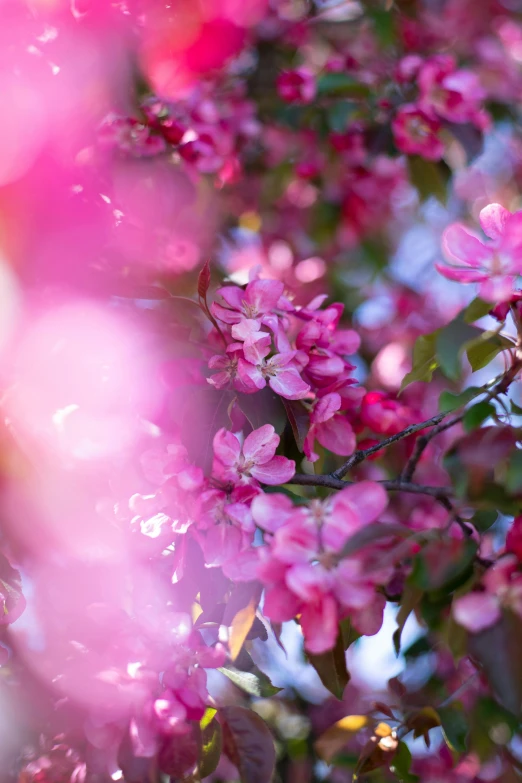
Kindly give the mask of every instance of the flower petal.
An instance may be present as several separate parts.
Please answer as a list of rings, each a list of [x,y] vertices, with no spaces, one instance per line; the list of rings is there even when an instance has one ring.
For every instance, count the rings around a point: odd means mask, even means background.
[[[338,612],[335,600],[332,596],[326,595],[319,604],[307,605],[303,610],[301,616],[301,625],[305,639],[305,648],[309,653],[316,654],[320,654],[332,649],[336,641],[338,630]]]
[[[283,293],[284,289],[284,285],[281,281],[275,280],[257,280],[248,284],[245,293],[245,301],[258,313],[265,313],[275,308],[280,297]]]
[[[442,241],[442,245],[446,256],[453,260],[470,267],[479,267],[491,260],[492,251],[482,243],[479,238],[469,232],[465,226],[458,223],[454,223],[446,228],[443,234]]]
[[[262,529],[273,533],[287,521],[290,515],[294,513],[294,506],[290,498],[282,493],[268,494],[263,493],[256,496],[253,500],[251,506],[251,513],[256,524]]]
[[[284,585],[284,584],[280,584],[266,591],[263,606],[263,614],[272,621],[277,623],[291,620],[299,611],[301,600]]]
[[[479,294],[481,298],[488,302],[497,303],[510,300],[513,293],[514,278],[507,276],[494,276],[482,282],[479,288]]]
[[[290,400],[296,400],[304,398],[310,392],[310,386],[304,382],[297,370],[293,367],[284,369],[273,376],[269,378],[269,384],[273,391],[283,397]]]
[[[284,457],[280,456],[274,456],[272,460],[262,465],[256,464],[250,471],[251,475],[260,482],[270,485],[275,485],[287,483],[295,474],[295,462]]]
[[[223,465],[232,466],[238,462],[241,450],[238,438],[228,430],[222,428],[215,434],[213,442],[214,453],[216,457]]]
[[[438,272],[448,279],[455,282],[468,283],[481,282],[487,279],[487,274],[478,270],[447,266],[436,262],[435,267]]]
[[[355,436],[352,428],[348,420],[341,415],[337,415],[325,422],[317,425],[315,429],[317,439],[322,446],[336,454],[343,456],[349,456],[354,452],[356,444]]]
[[[376,520],[388,505],[388,497],[386,492],[380,484],[370,481],[362,481],[344,489],[334,497],[334,507],[336,510],[338,505],[348,504],[356,509],[363,523],[367,524]]]
[[[487,592],[472,592],[455,600],[453,606],[453,614],[456,621],[470,632],[475,633],[479,632],[493,625],[500,619],[501,613],[498,601],[494,596]]]
[[[483,208],[480,213],[479,218],[482,229],[489,238],[495,240],[499,240],[503,234],[507,220],[511,217],[511,213],[499,204],[493,203]]]
[[[246,460],[251,461],[257,464],[263,464],[269,462],[274,455],[280,439],[272,425],[266,424],[250,433],[246,438],[243,445],[243,453]]]

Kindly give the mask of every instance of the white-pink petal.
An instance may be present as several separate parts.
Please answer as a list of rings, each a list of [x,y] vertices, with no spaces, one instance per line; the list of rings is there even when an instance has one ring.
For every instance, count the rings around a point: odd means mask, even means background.
[[[492,203],[482,209],[479,216],[480,223],[483,231],[490,239],[497,240],[501,238],[504,232],[507,220],[511,217],[511,213],[501,205],[496,203]]]
[[[272,494],[267,494],[263,493],[256,496],[253,500],[251,506],[251,513],[256,524],[262,529],[273,533],[284,524],[294,511],[294,506],[290,498],[282,493]]]
[[[295,474],[295,462],[284,457],[280,456],[275,456],[272,460],[262,465],[256,464],[250,471],[251,475],[260,482],[270,485],[286,484]]]
[[[475,267],[479,267],[486,263],[491,259],[492,251],[481,242],[479,238],[474,235],[463,225],[458,223],[454,223],[446,228],[442,237],[442,244],[445,254],[451,259],[467,266]]]
[[[273,391],[283,397],[290,400],[296,400],[304,398],[310,392],[310,386],[304,382],[297,370],[292,368],[286,368],[280,371],[275,375],[269,378],[269,384]]]
[[[246,460],[251,461],[259,465],[269,462],[274,455],[280,439],[272,425],[266,424],[250,433],[246,438],[243,445],[243,453]]]
[[[455,600],[453,606],[453,615],[456,621],[470,632],[475,633],[482,631],[496,623],[501,618],[501,612],[499,604],[495,596],[487,592],[471,592]]]
[[[232,466],[238,462],[241,450],[239,441],[235,435],[222,427],[214,436],[213,443],[214,453],[216,457],[223,465]]]
[[[380,516],[387,506],[388,502],[388,497],[386,492],[382,486],[376,482],[366,481],[361,481],[344,489],[336,495],[334,500],[335,508],[339,505],[348,504],[356,509],[360,517],[362,522],[367,524],[376,520]]]

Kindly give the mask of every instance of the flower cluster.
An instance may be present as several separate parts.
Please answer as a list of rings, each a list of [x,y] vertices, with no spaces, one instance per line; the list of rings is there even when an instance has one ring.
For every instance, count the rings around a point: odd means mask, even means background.
[[[381,627],[385,598],[375,590],[390,579],[393,569],[379,564],[379,553],[374,549],[354,557],[343,557],[343,547],[353,535],[378,518],[387,505],[387,495],[380,485],[370,482],[361,482],[355,486],[346,488],[327,501],[312,501],[309,506],[295,507],[285,494],[260,495],[252,502],[252,516],[264,533],[269,547],[261,550],[258,574],[266,589],[263,613],[273,621],[279,623],[299,615],[307,651],[317,654],[333,648],[337,637],[339,621],[348,616],[359,634],[374,635]]]
[[[244,290],[235,286],[229,286],[218,290],[210,311],[220,325],[220,332],[227,344],[224,354],[213,356],[209,362],[210,369],[220,371],[210,376],[209,382],[218,389],[231,388],[245,394],[254,394],[268,385],[275,393],[287,400],[305,400],[303,411],[308,413],[310,422],[305,449],[308,458],[314,462],[319,456],[313,451],[315,439],[339,455],[350,455],[355,447],[355,437],[346,413],[356,407],[364,393],[352,376],[353,366],[345,359],[356,352],[361,341],[355,331],[339,327],[343,306],[336,304],[320,310],[324,297],[318,297],[305,307],[296,308],[284,294],[284,286],[280,281],[256,279],[250,282]]]
[[[396,112],[392,125],[395,142],[399,150],[408,154],[417,154],[429,160],[439,160],[443,157],[445,146],[441,134],[445,123],[471,123],[483,129],[489,120],[482,107],[485,93],[476,74],[472,71],[458,68],[455,58],[450,55],[437,55],[424,61],[420,56],[408,55],[399,64],[397,70],[397,79],[402,84],[416,82],[418,89],[418,99],[414,102],[402,105]]]

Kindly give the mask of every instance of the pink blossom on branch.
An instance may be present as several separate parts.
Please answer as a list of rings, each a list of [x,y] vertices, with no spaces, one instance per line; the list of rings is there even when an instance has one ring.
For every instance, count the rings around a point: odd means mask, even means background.
[[[286,71],[280,74],[277,79],[277,90],[281,98],[288,103],[303,104],[308,104],[312,102],[316,94],[316,83],[314,74],[307,67],[303,67],[290,71]]]
[[[442,238],[443,249],[448,260],[446,265],[436,263],[436,268],[442,275],[451,280],[464,283],[479,283],[479,295],[487,301],[497,303],[509,299],[513,293],[513,286],[517,277],[522,271],[522,212],[511,213],[499,204],[491,204],[481,210],[479,218],[482,229],[490,241],[485,242],[459,222],[447,227]]]
[[[266,589],[264,614],[276,622],[287,620],[299,613],[305,640],[305,647],[310,653],[318,654],[332,648],[336,639],[339,620],[349,615],[356,628],[370,636],[380,629],[385,601],[376,591],[376,586],[388,580],[391,575],[390,567],[367,569],[361,556],[342,559],[339,556],[347,540],[359,530],[379,517],[387,505],[387,494],[380,485],[369,481],[362,481],[356,485],[348,487],[325,501],[314,500],[306,507],[294,507],[287,496],[279,494],[269,496],[260,495],[253,499],[251,510],[255,523],[266,532],[269,549],[261,551],[258,575]]]
[[[227,484],[252,484],[257,485],[257,481],[271,485],[284,484],[292,478],[295,473],[295,462],[281,456],[275,456],[275,452],[280,440],[272,425],[267,424],[250,433],[245,439],[242,446],[237,436],[223,428],[218,431],[214,437],[214,458],[213,474],[217,479]]]
[[[402,153],[419,155],[428,160],[436,161],[441,159],[444,153],[444,143],[440,137],[441,125],[437,119],[429,116],[419,108],[412,104],[400,106],[392,123],[392,128],[396,145]]]

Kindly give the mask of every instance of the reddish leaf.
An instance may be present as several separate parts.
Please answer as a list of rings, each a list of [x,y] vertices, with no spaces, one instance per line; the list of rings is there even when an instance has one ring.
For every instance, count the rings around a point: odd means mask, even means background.
[[[6,557],[0,552],[0,625],[7,625],[16,621],[21,615],[26,607],[26,601],[22,591],[22,585],[20,573],[12,567]]]
[[[364,746],[359,757],[354,773],[353,779],[356,780],[362,774],[366,774],[376,769],[390,766],[399,745],[399,741],[391,732],[382,737],[382,731],[379,735],[373,736]],[[379,724],[379,726],[386,726],[386,724]]]
[[[193,726],[188,733],[180,735],[175,735],[171,737],[164,737],[161,743],[158,755],[158,767],[162,772],[175,778],[182,778],[194,768],[198,762],[200,754],[200,744],[197,738],[199,731],[199,726],[196,730]]]
[[[206,302],[206,297],[210,284],[211,279],[210,268],[210,262],[208,259],[205,263],[198,276],[198,281],[197,285],[198,295]]]
[[[275,763],[275,750],[272,735],[263,720],[256,714],[250,710],[237,706],[230,706],[219,709],[219,713],[223,723],[223,729],[224,751],[231,761],[237,767],[240,777],[241,783],[270,783],[273,774]]]
[[[291,426],[297,446],[301,453],[304,449],[304,442],[308,433],[310,422],[310,417],[308,412],[301,401],[297,400],[288,400],[283,398],[283,402],[289,422]]]
[[[350,677],[346,665],[346,661],[345,648],[342,633],[340,630],[333,650],[317,655],[308,654],[308,659],[318,674],[323,684],[336,698],[341,699],[345,688],[349,681]]]

